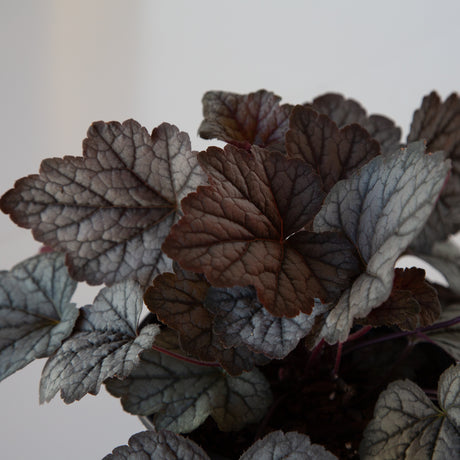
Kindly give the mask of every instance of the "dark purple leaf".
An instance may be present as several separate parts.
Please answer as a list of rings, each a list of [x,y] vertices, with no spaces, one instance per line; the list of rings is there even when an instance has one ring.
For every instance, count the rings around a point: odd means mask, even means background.
[[[233,376],[252,369],[257,364],[263,364],[269,361],[263,356],[258,356],[241,343],[230,346],[224,347],[213,328],[214,315],[203,306],[210,285],[203,275],[189,272],[181,269],[178,265],[174,264],[175,274],[166,273],[157,277],[154,281],[154,285],[148,288],[144,297],[144,301],[151,312],[157,315],[159,320],[179,333],[180,344],[183,350],[188,354],[203,361],[218,362]]]
[[[342,95],[333,93],[328,93],[318,97],[310,104],[305,104],[305,106],[313,108],[320,113],[326,115],[336,123],[339,128],[355,123],[361,125],[380,145],[381,152],[385,154],[392,153],[400,147],[401,129],[395,125],[393,121],[382,115],[372,115],[368,116],[364,108],[357,102],[351,99],[345,99]]]
[[[408,136],[408,142],[424,139],[427,143],[427,151],[432,152],[443,150],[452,163],[452,172],[443,189],[437,204],[425,227],[412,245],[420,253],[430,253],[433,244],[437,241],[443,241],[450,235],[460,230],[460,97],[456,94],[451,94],[443,103],[437,93],[433,92],[423,99],[422,105],[414,114],[410,132]]]
[[[180,132],[175,126],[163,123],[150,134],[135,121],[129,120],[122,124],[97,122],[92,125],[83,144],[83,156],[48,159],[42,162],[40,174],[26,177],[18,181],[14,188],[3,196],[0,203],[2,211],[9,214],[18,225],[32,229],[36,239],[57,250],[66,252],[70,271],[75,279],[93,284],[111,284],[131,277],[146,286],[157,275],[172,265],[159,249],[180,211],[179,202],[186,194],[195,189],[202,179],[195,153],[191,151],[188,135]]]
[[[200,136],[206,139],[216,138],[243,148],[249,149],[252,144],[274,150],[284,151],[284,137],[288,127],[288,119],[292,106],[279,104],[281,98],[263,89],[256,92],[244,95],[220,91],[208,91],[203,98],[203,113],[204,119],[199,129]]]
[[[312,166],[322,179],[324,191],[329,191],[335,183],[342,179],[349,177],[352,172],[358,169],[374,157],[380,153],[380,146],[369,134],[365,129],[356,124],[348,125],[340,130],[334,122],[327,116],[318,114],[315,110],[301,106],[297,106],[293,109],[290,119],[290,128],[286,135],[286,150],[289,157],[302,159]]]
[[[425,281],[425,271],[415,267],[403,269],[399,268],[395,269],[395,276],[393,282],[393,287],[389,298],[381,305],[371,311],[362,322],[365,324],[370,324],[374,326],[391,325],[395,325],[404,330],[413,330],[419,327],[424,327],[433,324],[435,320],[439,317],[441,310],[441,306],[438,299],[436,290]]]
[[[351,264],[348,260],[343,271],[340,266],[345,257],[337,262],[333,256],[328,260],[325,254],[332,245],[332,251],[336,254],[338,244],[326,242],[337,238],[350,254],[350,244],[342,238],[329,236],[309,234],[301,242],[300,232],[289,238],[295,232],[311,221],[321,205],[324,195],[320,189],[318,177],[305,162],[270,153],[255,147],[252,153],[228,145],[225,150],[214,148],[200,154],[200,162],[210,177],[211,186],[199,188],[197,193],[189,195],[182,203],[185,215],[172,230],[162,249],[186,270],[203,273],[212,286],[225,287],[254,285],[258,298],[267,310],[275,316],[296,316],[299,312],[310,313],[313,307],[315,298],[325,301],[329,296],[336,296],[343,287],[344,280],[339,278],[336,286],[331,275],[338,272],[345,278]],[[308,244],[312,253],[312,258],[300,250]]]

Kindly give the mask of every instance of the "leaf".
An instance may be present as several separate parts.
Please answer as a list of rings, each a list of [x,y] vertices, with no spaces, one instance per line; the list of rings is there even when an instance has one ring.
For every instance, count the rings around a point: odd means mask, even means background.
[[[295,432],[284,433],[281,431],[274,431],[256,442],[240,457],[240,460],[258,460],[262,459],[273,460],[337,460],[337,457],[318,444],[311,444],[310,438],[306,435]]]
[[[286,356],[296,347],[298,343],[312,328],[316,316],[324,311],[324,307],[317,301],[311,315],[301,313],[293,318],[282,318],[271,315],[258,301],[255,291],[252,287],[238,287],[231,288],[209,288],[205,302],[205,306],[215,315],[214,322],[214,331],[226,346],[231,347],[243,344],[258,353],[262,353],[271,358],[280,359]]]
[[[357,102],[352,99],[345,99],[342,95],[333,93],[328,93],[318,97],[310,104],[305,104],[306,107],[311,107],[320,113],[326,115],[336,123],[339,128],[356,123],[362,126],[373,138],[379,142],[382,153],[392,153],[400,147],[401,129],[395,125],[393,121],[382,115],[367,115],[365,109]],[[420,140],[418,138],[413,140]]]
[[[415,140],[425,139],[427,143],[427,149],[432,152],[440,150],[445,151],[447,158],[452,159],[452,173],[444,187],[438,202],[425,227],[412,245],[420,253],[429,253],[433,244],[437,241],[443,241],[450,235],[460,230],[460,98],[456,93],[452,94],[443,102],[435,91],[424,97],[421,107],[415,111],[407,141],[411,142]]]
[[[363,318],[373,309],[388,299],[392,289],[394,274],[394,264],[422,228],[431,212],[449,170],[449,162],[443,160],[442,154],[425,155],[423,142],[410,144],[406,150],[389,155],[376,157],[363,167],[353,176],[336,184],[327,197],[324,205],[314,220],[314,230],[319,232],[330,231],[343,231],[360,255],[365,270],[344,293],[329,314],[322,331],[323,337],[330,343],[345,341],[355,318]]]
[[[176,359],[153,350],[142,352],[140,363],[126,380],[111,379],[106,382],[107,390],[116,397],[120,397],[124,410],[135,415],[153,415],[153,422],[157,430],[165,429],[179,433],[191,432],[203,423],[210,414],[213,418],[221,431],[237,431],[247,424],[259,421],[265,414],[272,401],[270,387],[262,373],[255,369],[238,377],[232,377],[216,367],[200,366]]]
[[[167,430],[159,432],[149,431],[143,431],[132,436],[129,440],[129,446],[121,446],[114,449],[112,454],[105,456],[103,460],[144,460],[152,459],[171,460],[210,460],[209,457],[202,448],[192,441]]]
[[[460,446],[460,365],[449,367],[441,376],[438,385],[439,402],[441,409],[437,408],[417,385],[408,380],[392,382],[379,398],[374,411],[374,417],[365,430],[363,440],[360,446],[360,458],[364,460],[369,459],[390,460],[402,458],[422,460],[440,460],[457,458]]]
[[[449,327],[439,329],[435,329],[425,332],[429,339],[434,342],[454,358],[457,362],[460,361],[460,323],[458,323]],[[443,308],[441,314],[437,323],[442,323],[460,317],[460,304],[456,303]]]
[[[76,288],[76,282],[70,278],[64,262],[64,255],[57,253],[47,253],[30,258],[12,268],[9,272],[5,271],[0,272],[0,381],[24,367],[35,359],[50,356],[71,333],[78,315],[78,311],[70,300]]]
[[[103,381],[114,376],[121,378],[127,377],[139,361],[138,354],[144,349],[150,348],[159,329],[158,325],[147,325],[137,335],[137,325],[142,309],[142,290],[137,282],[129,280],[107,288],[102,289],[95,299],[94,304],[82,308],[80,317],[75,330],[71,337],[64,342],[61,347],[47,362],[43,370],[40,385],[40,402],[49,402],[60,389],[64,402],[70,403],[80,399],[87,393],[97,394]]]
[[[208,91],[203,98],[203,114],[204,118],[199,129],[199,135],[205,139],[216,138],[243,148],[249,149],[252,144],[274,150],[284,151],[284,137],[288,127],[288,120],[292,107],[286,104],[279,105],[281,98],[266,90],[260,90],[246,95],[220,91]]]
[[[352,172],[358,169],[374,157],[380,153],[380,146],[369,134],[365,129],[356,124],[348,125],[340,130],[334,122],[325,115],[321,115],[311,109],[301,106],[297,106],[293,109],[290,119],[290,128],[286,135],[286,150],[289,157],[302,159],[312,166],[314,170],[318,172],[322,180],[324,190],[328,192],[339,179],[348,178]]]
[[[0,206],[19,226],[32,229],[36,239],[57,250],[66,252],[71,275],[78,281],[86,281],[90,284],[111,284],[129,278],[136,279],[143,285],[148,285],[155,275],[168,269],[171,263],[161,252],[161,244],[180,213],[179,202],[202,181],[195,155],[190,149],[190,141],[187,134],[181,132],[174,126],[164,123],[154,130],[151,136],[136,121],[128,120],[122,124],[97,122],[92,125],[83,144],[83,157],[70,157],[47,159],[42,162],[40,174],[26,177],[16,182],[15,187],[2,197]]]
[[[381,305],[371,311],[364,320],[362,324],[370,324],[374,326],[395,325],[404,330],[414,330],[419,327],[423,327],[431,325],[439,317],[441,310],[441,306],[438,299],[436,290],[425,281],[425,271],[415,267],[403,269],[399,268],[395,269],[395,276],[393,282],[393,287],[389,298]]]
[[[232,375],[240,375],[243,371],[251,370],[257,364],[266,364],[269,360],[262,356],[257,356],[246,347],[239,344],[225,348],[213,329],[213,316],[203,305],[210,285],[203,275],[189,272],[181,269],[178,264],[174,263],[175,274],[166,273],[157,277],[154,281],[154,285],[148,288],[144,296],[144,300],[150,311],[156,314],[159,320],[179,333],[181,347],[187,353],[203,361],[218,362]]]
[[[421,253],[417,252],[416,255],[427,262],[442,273],[445,277],[451,290],[455,293],[460,296],[460,248],[456,245],[454,241],[448,240],[442,242],[437,241],[432,245],[430,253]]]
[[[253,285],[256,289],[259,300],[269,312],[276,316],[296,316],[300,311],[311,313],[315,297],[324,300],[329,296],[337,294],[348,281],[352,256],[348,242],[340,235],[318,235],[298,231],[311,220],[319,209],[324,196],[319,184],[319,179],[305,162],[285,157],[254,147],[252,153],[228,145],[224,150],[212,147],[199,155],[200,163],[208,174],[211,186],[199,188],[197,193],[190,194],[182,203],[185,216],[172,229],[163,246],[163,250],[186,270],[203,273],[212,286],[225,287]]]

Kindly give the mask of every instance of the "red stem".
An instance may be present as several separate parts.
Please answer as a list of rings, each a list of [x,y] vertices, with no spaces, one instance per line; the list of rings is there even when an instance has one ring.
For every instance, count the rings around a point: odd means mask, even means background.
[[[358,349],[375,344],[394,339],[407,336],[414,335],[419,335],[433,330],[446,328],[454,325],[460,322],[460,316],[443,322],[438,323],[422,328],[418,328],[412,331],[403,331],[389,334],[385,336],[374,339],[369,340],[358,344],[345,350],[344,354],[347,354]]]
[[[336,357],[335,364],[333,372],[333,375],[336,379],[338,376],[338,371],[339,371],[342,354],[343,346],[343,342],[339,342],[338,344]]]
[[[201,366],[212,367],[221,367],[219,363],[215,362],[207,362],[184,356],[155,345],[154,344],[151,348],[159,352],[180,360],[193,364]]]

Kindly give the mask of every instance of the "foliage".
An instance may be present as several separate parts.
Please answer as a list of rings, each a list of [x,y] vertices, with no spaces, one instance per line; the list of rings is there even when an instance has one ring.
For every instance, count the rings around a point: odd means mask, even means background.
[[[385,116],[368,114],[357,102],[331,92],[302,105],[281,104],[278,96],[264,90],[245,95],[216,91],[205,93],[200,134],[205,139],[218,138],[228,145],[192,152],[189,136],[166,122],[149,132],[134,121],[93,123],[83,144],[83,156],[45,159],[39,173],[21,179],[1,198],[0,207],[17,225],[27,228],[49,249],[0,274],[0,380],[38,358],[47,357],[40,384],[40,402],[50,401],[59,391],[66,404],[97,393],[103,383],[129,413],[138,415],[150,430],[134,435],[127,446],[117,447],[106,459],[142,458],[201,459],[214,458],[337,458],[416,459],[453,458],[460,446],[460,357],[460,250],[449,237],[460,230],[460,98],[454,93],[443,102],[435,92],[425,97],[413,120],[407,143],[401,143],[401,130]],[[448,288],[428,281],[422,268],[394,268],[401,256],[409,254],[419,256],[446,276]],[[78,309],[70,302],[77,281],[106,285],[91,304]],[[140,323],[144,303],[151,312]],[[438,394],[432,389],[439,379]]]

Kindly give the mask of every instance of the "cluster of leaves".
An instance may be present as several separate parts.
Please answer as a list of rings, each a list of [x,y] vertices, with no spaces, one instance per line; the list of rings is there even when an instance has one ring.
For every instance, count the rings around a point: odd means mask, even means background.
[[[34,237],[52,251],[35,256],[0,274],[0,380],[36,359],[47,357],[40,384],[40,401],[50,401],[59,391],[66,404],[97,393],[102,383],[121,400],[124,410],[142,417],[155,431],[138,434],[106,458],[123,459],[135,454],[168,458],[208,459],[206,452],[178,433],[193,433],[210,415],[222,432],[238,431],[248,424],[260,424],[260,435],[274,406],[273,391],[263,367],[303,346],[313,359],[326,343],[337,348],[336,375],[343,344],[380,326],[392,330],[391,337],[414,336],[439,346],[458,361],[460,337],[460,251],[448,237],[460,230],[460,99],[455,93],[443,102],[432,92],[416,112],[406,144],[401,145],[401,130],[387,117],[367,114],[357,102],[329,93],[303,105],[280,104],[280,98],[264,90],[246,95],[212,91],[204,95],[204,119],[198,132],[205,139],[216,138],[228,144],[222,149],[214,146],[200,153],[192,151],[188,135],[164,122],[150,134],[135,121],[93,123],[83,144],[83,156],[45,159],[38,174],[22,178],[1,198],[0,207],[20,226],[32,229]],[[439,410],[417,385],[407,380],[394,382],[381,395],[360,447],[361,458],[449,458],[460,446],[460,365],[447,368],[439,380]],[[246,450],[240,459],[296,457],[323,459],[337,458],[301,433],[273,431]],[[444,274],[450,286],[446,289],[429,282],[420,268],[395,269],[396,261],[404,254],[418,255]],[[91,304],[78,309],[70,302],[77,281],[106,285]],[[147,321],[139,322],[144,302],[151,312]]]

